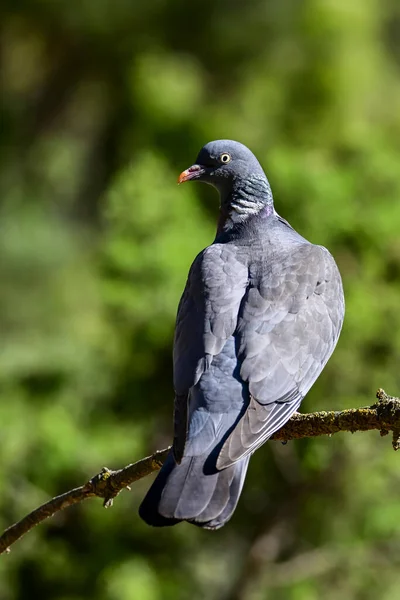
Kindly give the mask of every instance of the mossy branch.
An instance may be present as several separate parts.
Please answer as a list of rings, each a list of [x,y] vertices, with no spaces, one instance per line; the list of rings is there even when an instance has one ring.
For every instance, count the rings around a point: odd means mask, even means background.
[[[340,411],[324,411],[305,414],[296,413],[271,439],[284,442],[296,439],[326,435],[331,435],[341,431],[349,431],[353,433],[358,431],[379,430],[381,435],[385,435],[392,431],[393,435],[392,445],[395,450],[400,449],[400,399],[388,396],[381,388],[377,393],[378,402],[369,407],[365,407]],[[19,539],[35,526],[57,512],[91,497],[99,497],[104,499],[103,507],[110,507],[115,497],[125,488],[129,489],[129,485],[151,473],[160,469],[168,453],[170,448],[166,448],[121,469],[114,471],[105,468],[81,487],[76,488],[52,499],[34,510],[17,523],[9,527],[0,537],[0,554],[9,551],[11,545]]]

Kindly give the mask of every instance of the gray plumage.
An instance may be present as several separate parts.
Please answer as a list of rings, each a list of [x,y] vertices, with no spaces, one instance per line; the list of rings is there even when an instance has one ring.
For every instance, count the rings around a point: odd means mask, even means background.
[[[334,260],[326,249],[308,242],[274,211],[271,190],[267,179],[255,156],[242,144],[228,140],[219,140],[208,144],[200,151],[196,163],[181,174],[179,182],[195,179],[212,184],[220,193],[220,217],[214,243],[199,254],[192,265],[178,310],[174,346],[174,378],[175,396],[173,449],[140,507],[140,515],[149,525],[164,526],[186,520],[204,528],[218,529],[231,517],[239,499],[251,454],[289,420],[321,372],[337,343],[344,316],[344,302],[341,278]]]

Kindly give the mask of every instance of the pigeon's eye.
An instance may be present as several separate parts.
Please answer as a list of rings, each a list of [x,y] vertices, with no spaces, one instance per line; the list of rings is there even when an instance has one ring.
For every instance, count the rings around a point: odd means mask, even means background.
[[[226,153],[222,153],[219,158],[221,163],[225,164],[231,161],[231,157],[230,154]]]

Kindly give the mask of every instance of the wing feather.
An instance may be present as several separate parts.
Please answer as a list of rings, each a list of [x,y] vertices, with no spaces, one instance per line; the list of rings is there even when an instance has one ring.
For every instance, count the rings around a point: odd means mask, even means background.
[[[190,389],[197,384],[202,374],[209,369],[214,357],[219,354],[236,329],[239,309],[248,281],[247,265],[237,257],[237,248],[224,244],[213,244],[197,256],[190,270],[186,286],[178,308],[174,345],[174,385],[176,394],[174,408],[174,455],[177,462],[181,460],[185,450],[188,419],[188,405]]]
[[[247,290],[241,306],[236,334],[238,339],[238,358],[241,364],[240,374],[243,380],[248,382],[251,400],[247,410],[224,444],[218,457],[217,468],[222,469],[253,452],[287,421],[298,408],[303,398],[321,372],[336,344],[342,326],[344,311],[343,293],[340,275],[333,259],[325,248],[304,243],[287,255],[285,259],[261,269],[262,274],[257,285]]]

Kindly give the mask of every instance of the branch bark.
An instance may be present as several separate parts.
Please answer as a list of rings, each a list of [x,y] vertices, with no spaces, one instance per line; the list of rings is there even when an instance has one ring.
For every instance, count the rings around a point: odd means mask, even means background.
[[[291,418],[282,428],[273,435],[271,439],[285,442],[296,439],[329,435],[342,431],[349,431],[353,433],[357,431],[379,430],[381,435],[386,435],[391,431],[393,435],[392,445],[395,450],[400,449],[400,399],[389,396],[380,388],[377,393],[378,402],[369,407],[364,407],[339,411],[324,411],[305,414],[296,413]],[[72,505],[92,497],[99,497],[104,499],[103,506],[107,508],[111,506],[115,497],[125,488],[130,489],[129,485],[151,473],[160,469],[171,447],[169,447],[116,471],[105,468],[83,485],[53,498],[27,515],[21,520],[4,531],[0,538],[0,553],[9,552],[10,546],[23,536],[35,526],[56,513]]]

